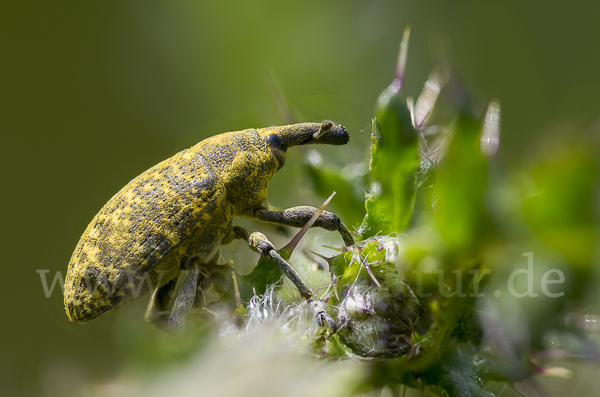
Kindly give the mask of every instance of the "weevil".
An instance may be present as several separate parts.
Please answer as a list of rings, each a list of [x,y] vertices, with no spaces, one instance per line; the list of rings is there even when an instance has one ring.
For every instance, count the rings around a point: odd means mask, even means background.
[[[149,169],[131,181],[108,201],[90,223],[80,239],[70,260],[65,281],[64,303],[68,317],[72,322],[86,322],[142,296],[147,292],[153,292],[145,316],[148,321],[176,329],[184,325],[186,315],[194,301],[199,284],[199,270],[204,266],[217,264],[221,247],[237,239],[246,240],[251,248],[264,256],[271,257],[297,288],[303,298],[307,300],[320,326],[328,323],[335,331],[335,323],[322,307],[288,262],[281,257],[264,234],[232,225],[234,217],[242,217],[294,227],[303,227],[315,213],[316,209],[305,205],[280,211],[270,211],[266,199],[267,184],[285,163],[287,150],[294,146],[314,144],[343,145],[349,141],[349,135],[345,127],[326,121],[322,123],[305,123],[225,133],[208,138]],[[350,232],[335,214],[323,210],[313,226],[339,232],[346,247],[355,244]],[[187,274],[179,291],[174,294],[178,279],[185,270]],[[173,295],[174,301],[168,319],[163,316]]]

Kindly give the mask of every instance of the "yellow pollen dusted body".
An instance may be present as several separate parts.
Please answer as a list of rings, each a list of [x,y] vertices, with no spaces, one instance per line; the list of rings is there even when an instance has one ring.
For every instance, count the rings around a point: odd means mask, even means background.
[[[262,233],[249,231],[231,224],[234,217],[244,217],[301,228],[317,210],[312,207],[296,207],[282,211],[269,211],[266,199],[267,184],[284,164],[287,149],[292,146],[311,144],[343,145],[349,141],[349,135],[343,127],[328,121],[321,123],[306,123],[225,133],[207,139],[154,166],[131,181],[105,204],[85,230],[70,260],[65,283],[64,303],[69,319],[74,322],[85,322],[141,296],[151,289],[153,293],[146,315],[149,321],[157,323],[161,320],[159,313],[164,311],[182,270],[190,270],[176,298],[166,326],[178,329],[185,323],[185,315],[194,301],[198,284],[199,266],[217,263],[221,247],[237,238],[246,240],[255,251],[274,259],[299,290],[302,297],[308,300],[320,326],[326,322],[335,329],[335,322],[311,300],[312,294],[288,263],[279,256],[272,245]],[[313,226],[339,232],[346,246],[354,244],[347,229],[333,213],[323,211]]]

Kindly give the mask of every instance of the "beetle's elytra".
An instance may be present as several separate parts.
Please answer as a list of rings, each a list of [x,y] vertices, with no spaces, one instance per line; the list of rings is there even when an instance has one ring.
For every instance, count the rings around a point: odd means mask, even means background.
[[[180,327],[196,295],[198,270],[203,264],[214,264],[218,260],[221,246],[237,238],[245,239],[253,249],[274,259],[312,306],[320,326],[324,319],[335,329],[334,321],[311,300],[312,294],[285,260],[280,257],[263,234],[246,230],[231,224],[234,217],[245,217],[301,228],[317,210],[312,207],[296,207],[282,211],[269,211],[266,199],[267,183],[284,164],[287,149],[293,146],[311,144],[344,145],[350,140],[345,128],[328,121],[323,123],[306,123],[225,133],[208,138],[149,169],[131,181],[107,202],[85,230],[71,258],[65,282],[64,302],[68,318],[74,322],[85,322],[141,296],[150,289],[154,290],[146,315],[148,321],[159,322],[159,312],[163,311],[182,270],[190,270],[176,298],[167,324],[174,328]],[[334,214],[324,211],[313,225],[340,233],[346,246],[354,243],[347,229]]]

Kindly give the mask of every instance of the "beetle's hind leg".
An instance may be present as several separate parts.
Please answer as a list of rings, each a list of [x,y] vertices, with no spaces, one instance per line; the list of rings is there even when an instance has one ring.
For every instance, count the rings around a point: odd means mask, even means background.
[[[189,271],[182,285],[177,294],[171,310],[167,311],[171,299],[175,294],[175,289],[179,279],[181,272],[164,284],[156,289],[152,295],[151,299],[146,312],[146,320],[154,324],[165,331],[175,331],[181,328],[185,322],[185,317],[195,301],[197,291],[199,271],[198,257],[193,257],[186,261],[182,269]]]
[[[335,322],[328,313],[324,310],[322,302],[314,299],[314,295],[304,283],[296,272],[287,261],[282,258],[277,252],[272,244],[265,235],[259,232],[252,232],[240,227],[236,226],[233,228],[236,238],[246,240],[252,249],[258,252],[263,256],[272,258],[277,264],[288,279],[292,281],[298,290],[300,294],[307,302],[316,318],[318,324],[321,326],[328,324],[333,332],[336,332],[337,326]]]

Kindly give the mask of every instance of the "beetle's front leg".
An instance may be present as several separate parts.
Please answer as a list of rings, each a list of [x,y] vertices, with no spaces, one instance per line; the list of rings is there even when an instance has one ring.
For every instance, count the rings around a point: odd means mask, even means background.
[[[324,310],[322,302],[313,299],[314,295],[304,283],[296,272],[287,261],[282,258],[277,252],[272,244],[265,235],[259,232],[251,232],[241,227],[235,226],[234,231],[236,238],[243,239],[247,241],[251,248],[259,253],[263,256],[272,258],[277,264],[285,275],[294,283],[300,294],[307,302],[315,316],[319,326],[324,326],[326,322],[330,327],[332,332],[336,332],[337,326],[334,320]]]
[[[316,208],[308,206],[299,206],[280,211],[272,211],[265,209],[261,209],[255,212],[255,217],[260,220],[273,223],[301,228],[310,220],[317,210]],[[337,215],[327,211],[322,211],[312,227],[320,227],[326,230],[333,231],[338,231],[344,242],[345,246],[350,246],[354,244],[354,240],[346,226],[342,223]]]

